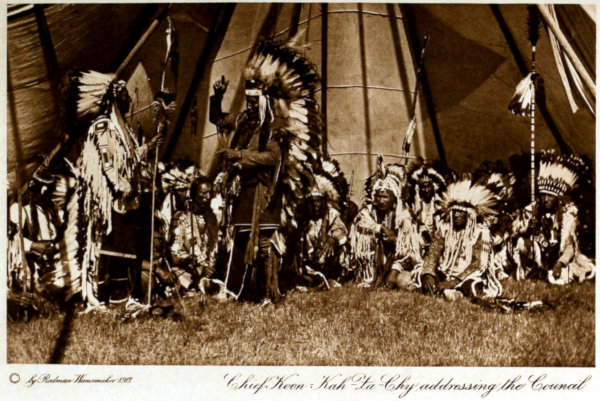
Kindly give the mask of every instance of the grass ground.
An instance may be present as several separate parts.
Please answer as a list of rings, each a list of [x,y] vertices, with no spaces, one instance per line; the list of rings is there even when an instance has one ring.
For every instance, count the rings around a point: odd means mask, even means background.
[[[539,312],[503,313],[487,311],[465,299],[452,302],[419,294],[347,287],[333,289],[328,292],[290,293],[282,303],[263,307],[246,303],[209,303],[201,309],[196,298],[184,299],[185,311],[178,305],[178,312],[186,312],[181,320],[145,317],[124,324],[116,313],[75,314],[71,320],[64,312],[22,323],[8,323],[8,363],[47,363],[52,360],[70,364],[158,364],[181,365],[339,365],[414,366],[594,366],[595,335],[594,282],[558,287],[533,281],[516,282],[507,280],[503,295],[524,300],[545,299],[554,304],[556,308]]]

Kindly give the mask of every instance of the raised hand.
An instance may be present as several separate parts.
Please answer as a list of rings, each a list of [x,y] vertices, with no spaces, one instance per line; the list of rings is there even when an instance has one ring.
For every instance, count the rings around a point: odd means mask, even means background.
[[[213,85],[213,89],[216,96],[223,96],[227,89],[229,82],[228,80],[226,81],[224,76],[222,76],[221,79],[216,81]]]

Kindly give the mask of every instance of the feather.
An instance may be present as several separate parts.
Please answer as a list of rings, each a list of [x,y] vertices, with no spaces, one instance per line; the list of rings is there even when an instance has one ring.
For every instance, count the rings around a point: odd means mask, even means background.
[[[304,47],[299,45],[298,41],[301,35],[297,35],[287,43],[268,41],[259,42],[243,73],[248,85],[260,89],[265,97],[269,99],[275,118],[284,122],[284,126],[278,129],[276,139],[281,146],[282,162],[280,175],[282,191],[282,202],[285,206],[281,215],[282,230],[290,234],[298,229],[299,221],[297,214],[299,206],[315,181],[315,171],[320,171],[321,154],[320,147],[322,131],[322,122],[317,101],[313,96],[319,81],[315,66],[304,57],[301,51]]]
[[[481,217],[498,213],[494,208],[497,204],[497,201],[493,194],[490,190],[483,186],[472,182],[471,178],[468,177],[448,185],[441,202],[442,209],[448,213],[450,209],[457,208],[465,210],[472,210]]]
[[[545,96],[544,85],[543,80],[539,74],[532,74],[530,73],[518,84],[515,92],[512,97],[508,107],[508,110],[512,113],[519,116],[530,116],[531,106],[534,100],[539,103],[543,103]]]
[[[543,193],[550,193],[561,196],[575,189],[580,176],[586,172],[588,167],[586,163],[578,155],[563,155],[551,150],[542,152],[540,159],[540,165],[537,180],[539,191]]]

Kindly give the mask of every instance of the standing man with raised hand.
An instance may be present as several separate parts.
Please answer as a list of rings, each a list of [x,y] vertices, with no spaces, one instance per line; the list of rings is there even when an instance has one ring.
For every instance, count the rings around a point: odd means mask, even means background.
[[[278,301],[281,297],[279,286],[279,269],[284,260],[291,261],[301,250],[299,244],[301,235],[300,218],[301,208],[309,188],[313,185],[315,172],[320,171],[322,156],[321,152],[322,120],[315,94],[319,81],[316,68],[303,54],[305,48],[297,43],[302,35],[298,34],[286,41],[264,41],[259,43],[242,73],[245,80],[246,111],[232,116],[222,112],[220,104],[228,83],[223,78],[214,85],[215,95],[211,97],[210,121],[217,125],[221,133],[230,135],[228,146],[221,154],[229,174],[228,184],[231,195],[227,201],[227,221],[235,228],[230,243],[231,255],[228,273],[232,272],[231,266],[243,266],[240,273],[244,277],[247,267],[252,268],[249,275],[257,290],[249,292],[256,298],[264,297],[265,301]],[[242,246],[243,238],[248,235],[247,245]],[[242,292],[239,285],[235,293]]]
[[[234,229],[228,246],[233,254],[228,269],[230,274],[242,281],[237,284],[242,288],[232,288],[233,291],[244,297],[248,297],[256,301],[264,296],[265,272],[270,247],[269,238],[277,228],[279,223],[279,211],[276,207],[267,209],[268,193],[272,191],[273,177],[280,153],[279,145],[271,138],[270,124],[261,119],[259,113],[259,99],[260,89],[246,86],[246,108],[242,113],[236,114],[223,113],[221,103],[229,83],[223,77],[213,85],[214,95],[210,97],[210,121],[216,125],[221,136],[222,146],[229,137],[229,145],[219,151],[222,167],[228,174],[229,191],[233,191],[231,202],[230,214],[227,219]],[[242,295],[243,286],[247,287]],[[249,233],[247,240],[244,233]]]

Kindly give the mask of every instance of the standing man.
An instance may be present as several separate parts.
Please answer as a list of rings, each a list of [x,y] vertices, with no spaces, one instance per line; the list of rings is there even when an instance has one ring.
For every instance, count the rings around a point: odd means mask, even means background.
[[[140,169],[150,150],[156,147],[162,136],[162,131],[143,145],[138,144],[134,133],[123,117],[129,108],[131,100],[124,81],[116,80],[114,76],[91,71],[84,71],[76,74],[72,78],[77,88],[76,108],[78,120],[89,127],[83,139],[82,150],[76,162],[77,181],[74,193],[67,205],[68,220],[63,240],[59,243],[60,254],[64,256],[58,264],[53,276],[56,285],[68,288],[68,298],[79,293],[88,310],[103,307],[103,302],[99,299],[98,284],[104,275],[99,273],[100,249],[117,246],[109,251],[121,255],[128,255],[130,261],[136,258],[136,233],[123,228],[136,221],[135,214],[139,204],[139,197],[141,192]],[[133,245],[134,250],[121,248]]]
[[[234,266],[243,278],[249,266],[250,284],[254,283],[254,299],[264,296],[266,301],[278,301],[281,296],[278,283],[279,267],[284,259],[291,260],[299,250],[300,231],[298,214],[307,192],[314,182],[314,172],[320,171],[322,123],[321,116],[315,94],[319,81],[315,66],[305,58],[297,35],[286,42],[264,41],[259,43],[243,72],[245,82],[246,110],[239,114],[226,114],[221,111],[221,101],[227,87],[224,77],[214,85],[215,93],[210,102],[210,120],[217,125],[223,139],[229,137],[226,149],[220,152],[224,164],[223,168],[229,173],[229,195],[226,220],[234,229],[229,246],[231,255],[226,282],[229,287]],[[234,291],[241,294],[244,278]]]
[[[269,298],[277,295],[272,292],[277,289],[268,290],[265,286],[269,260],[270,244],[269,239],[279,226],[279,208],[268,198],[273,190],[273,180],[276,165],[279,160],[280,148],[271,136],[272,125],[259,110],[260,89],[247,84],[246,91],[246,109],[240,114],[230,114],[222,112],[221,103],[229,83],[223,77],[213,85],[214,94],[210,99],[210,121],[216,125],[223,142],[228,138],[230,142],[226,148],[219,151],[222,168],[228,172],[228,185],[237,189],[231,202],[230,214],[227,219],[233,227],[233,237],[228,245],[232,254],[228,268],[233,280],[237,282],[237,288],[231,288],[235,292],[248,298],[257,301],[264,297]]]

